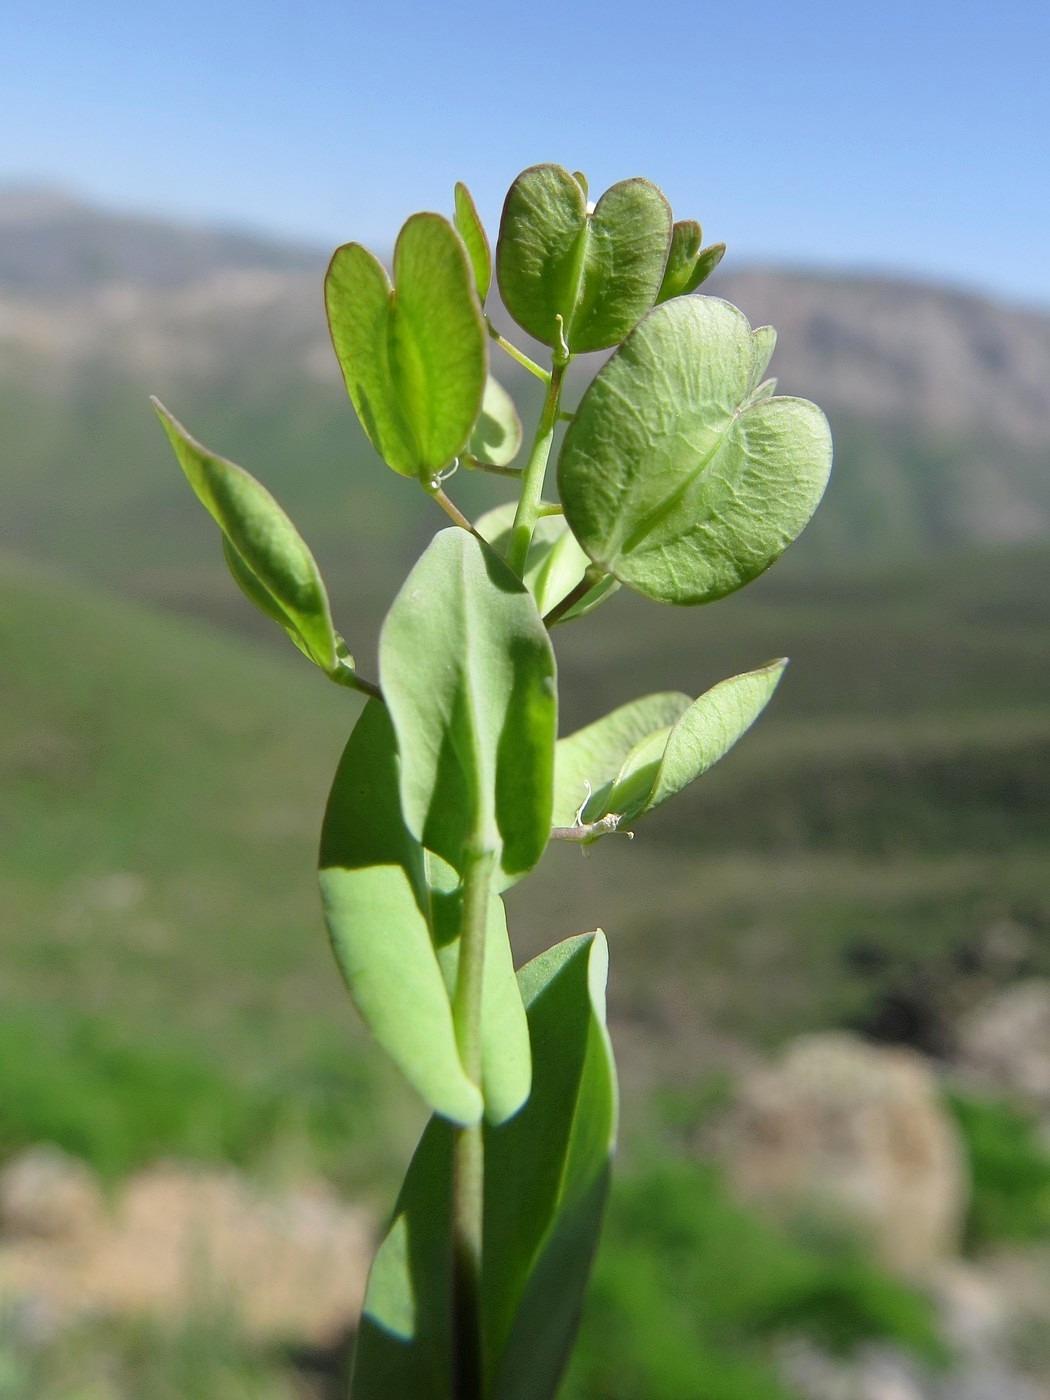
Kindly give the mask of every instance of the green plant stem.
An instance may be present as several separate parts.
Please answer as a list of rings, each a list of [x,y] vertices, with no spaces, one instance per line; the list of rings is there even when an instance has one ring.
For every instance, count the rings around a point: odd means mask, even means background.
[[[480,1124],[456,1129],[453,1171],[453,1250],[454,1400],[481,1400],[481,1281],[484,1169],[482,1128]],[[482,1077],[481,1021],[486,929],[494,856],[483,852],[470,860],[464,873],[459,958],[453,1008],[457,1044],[465,1073],[480,1089]]]
[[[332,670],[326,672],[330,679],[341,685],[368,696],[382,701],[384,697],[378,685],[362,677],[346,666],[339,666]]]
[[[523,472],[522,489],[515,516],[507,556],[507,564],[519,577],[523,576],[535,526],[541,507],[544,481],[558,415],[566,362],[555,361],[549,380],[546,394],[531,452]]]
[[[523,468],[509,465],[500,465],[480,460],[464,452],[460,457],[460,465],[468,470],[479,470],[491,474],[520,479],[523,473]]]
[[[463,514],[440,487],[435,488],[425,485],[424,488],[427,492],[440,506],[455,524],[471,533],[475,533],[471,522]]]
[[[490,320],[486,316],[486,323],[489,335],[511,358],[545,383],[549,382],[550,376],[547,371],[537,364],[498,332]]]
[[[543,620],[548,629],[558,622],[590,593],[606,576],[602,571],[591,564],[585,572],[584,576],[570,592],[544,616]]]
[[[581,823],[571,827],[551,827],[550,839],[581,843],[587,843],[599,837],[621,831],[622,815],[610,813],[594,822]],[[622,834],[633,840],[635,834],[631,831],[623,830]]]

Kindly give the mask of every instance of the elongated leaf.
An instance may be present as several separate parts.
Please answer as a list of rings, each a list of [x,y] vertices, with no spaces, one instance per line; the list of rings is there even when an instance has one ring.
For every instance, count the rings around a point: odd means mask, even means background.
[[[325,300],[333,342],[351,401],[374,448],[396,472],[428,480],[463,451],[481,409],[487,371],[487,341],[472,272],[463,243],[451,225],[434,213],[412,215],[399,234],[393,258],[394,287],[379,261],[358,244],[347,244],[335,251],[325,281]]]
[[[451,1279],[453,1271],[451,1227],[454,1129],[445,1120],[432,1118],[415,1152],[396,1205],[393,1221],[372,1263],[355,1347],[350,1393],[352,1400],[453,1400]]]
[[[552,1400],[570,1348],[604,1206],[617,1117],[615,1072],[605,1024],[606,945],[602,933],[567,940],[527,965],[518,976],[534,1049],[533,1091],[523,1111],[499,1127],[484,1127],[485,1181],[482,1287],[485,1393],[488,1400]],[[358,1339],[351,1390],[352,1400],[385,1400],[402,1395],[417,1400],[451,1400],[449,1275],[451,1266],[450,1216],[453,1134],[447,1123],[432,1119],[417,1150],[397,1204],[394,1220],[372,1266]]]
[[[778,685],[787,662],[782,658],[764,667],[720,682],[693,702],[674,723],[657,730],[638,742],[627,756],[612,786],[602,795],[600,815],[614,811],[630,821],[659,806],[703,774],[728,752],[761,714]]]
[[[792,397],[749,402],[768,360],[769,340],[765,330],[753,334],[743,314],[722,300],[682,296],[653,309],[603,367],[586,392],[564,439],[558,470],[560,494],[570,527],[593,562],[634,590],[662,602],[700,604],[729,594],[767,569],[803,529],[823,494],[831,464],[831,437],[825,417],[813,403]]]
[[[782,677],[787,661],[783,657],[761,668],[720,682],[699,698],[673,726],[657,772],[656,779],[646,801],[645,810],[651,810],[668,799],[705,772],[724,756],[746,732],[768,704]]]
[[[157,399],[151,400],[193,491],[222,531],[226,561],[238,586],[263,613],[280,623],[313,662],[330,674],[342,663],[352,669],[352,658],[341,658],[339,640],[333,627],[327,594],[316,561],[287,515],[268,491],[244,469],[210,452],[192,437]]]
[[[480,460],[502,466],[510,464],[521,449],[522,438],[522,424],[513,400],[504,388],[490,374],[486,383],[481,414],[472,432],[469,444],[469,453]]]
[[[726,251],[726,245],[723,241],[702,249],[697,258],[691,275],[684,289],[686,293],[691,293],[705,281],[722,261]]]
[[[539,165],[522,172],[511,187],[504,206],[496,257],[497,279],[507,310],[531,336],[552,347],[559,343],[557,316],[562,317],[565,340],[572,354],[616,345],[653,305],[662,280],[671,239],[672,217],[662,193],[648,181],[633,178],[612,186],[589,213],[585,187],[567,171],[556,165]]]
[[[531,1051],[526,1016],[516,978],[502,899],[495,895],[490,898],[484,955],[481,1029],[482,1083],[486,1120],[497,1125],[513,1115],[528,1098],[531,1080]],[[428,852],[426,856],[426,879],[431,892],[432,931],[450,1000],[454,994],[459,962],[459,934],[462,906],[462,893],[457,874],[444,861]]]
[[[664,692],[647,696],[620,707],[597,721],[559,740],[556,747],[555,784],[552,825],[564,827],[572,825],[577,812],[581,810],[585,820],[597,819],[608,810],[605,800],[627,757],[638,744],[654,731],[673,724],[690,706],[690,696],[679,692]]]
[[[492,1400],[548,1400],[555,1394],[578,1324],[579,1312],[604,1209],[617,1124],[617,1081],[604,1014],[609,951],[601,931],[562,942],[527,965],[519,976],[534,1048],[534,1088],[527,1105],[515,1118],[485,1136],[486,1181],[490,1184],[485,1197],[483,1279],[485,1350]]]
[[[463,1072],[456,1043],[450,1001],[431,934],[424,853],[404,825],[399,807],[397,746],[384,704],[373,699],[366,705],[346,747],[333,784],[321,835],[320,880],[326,920],[335,954],[355,1004],[375,1038],[433,1110],[460,1123],[477,1122],[482,1110],[481,1095]]]
[[[520,581],[488,546],[463,529],[440,531],[411,572],[388,615],[379,640],[380,678],[398,739],[402,806],[408,827],[421,843],[462,873],[472,852],[493,851],[508,876],[527,870],[538,860],[549,836],[556,717],[555,666],[549,640],[532,599]]]
[[[491,281],[491,253],[487,237],[475,204],[465,184],[457,182],[454,193],[455,204],[454,225],[463,241],[469,257],[480,302],[484,305]]]

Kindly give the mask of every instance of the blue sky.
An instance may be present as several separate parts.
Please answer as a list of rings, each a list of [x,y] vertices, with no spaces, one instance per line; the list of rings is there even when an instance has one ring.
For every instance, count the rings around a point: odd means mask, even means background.
[[[679,217],[700,217],[709,238],[726,240],[733,259],[906,272],[1050,306],[1048,127],[1050,5],[904,2],[784,4],[737,0],[708,5],[659,0],[532,0],[528,6],[267,0],[55,2],[6,24],[0,102],[0,181],[31,180],[61,185],[111,203],[194,219],[253,226],[327,245],[353,238],[388,247],[401,221],[416,208],[450,209],[452,183],[464,178],[493,226],[509,180],[525,165],[550,159],[585,171],[594,191],[626,175],[644,174],[662,185]]]

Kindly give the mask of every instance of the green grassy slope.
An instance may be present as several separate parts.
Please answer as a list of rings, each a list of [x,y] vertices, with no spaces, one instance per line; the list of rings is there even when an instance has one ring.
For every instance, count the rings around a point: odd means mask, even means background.
[[[786,561],[763,580],[712,610],[656,609],[620,595],[581,629],[562,628],[561,671],[568,728],[645,691],[678,685],[698,693],[716,680],[782,653],[793,659],[771,708],[733,754],[681,799],[641,825],[631,848],[607,840],[586,860],[571,850],[558,850],[537,881],[539,892],[515,908],[525,941],[541,939],[545,920],[562,919],[567,930],[598,917],[612,939],[614,1002],[652,1032],[683,1040],[683,1056],[701,1051],[705,1025],[770,1041],[802,1027],[842,1022],[942,1050],[959,1009],[1000,977],[1050,967],[1050,894],[1045,855],[1050,828],[1050,604],[1046,589],[1050,550],[1033,548],[933,558],[896,571],[813,574]]]
[[[377,1136],[378,1099],[390,1088],[361,1035],[327,948],[312,875],[327,782],[358,705],[292,656],[284,665],[239,639],[86,592],[34,566],[0,555],[0,1078],[0,1154],[35,1132],[60,1140],[116,1170],[156,1151],[176,1149],[215,1155],[308,1150],[308,1139],[344,1136],[333,1169],[368,1174],[394,1144],[409,1101],[394,1090],[391,1124]],[[276,1120],[312,1116],[316,1122],[283,1125]]]

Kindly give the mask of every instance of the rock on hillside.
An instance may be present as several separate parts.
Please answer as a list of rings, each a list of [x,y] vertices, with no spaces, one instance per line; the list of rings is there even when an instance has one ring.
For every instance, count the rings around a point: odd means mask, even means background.
[[[361,1208],[345,1205],[323,1181],[279,1193],[265,1192],[230,1169],[207,1169],[161,1163],[130,1176],[108,1202],[83,1165],[43,1146],[14,1159],[0,1175],[0,1305],[47,1319],[52,1330],[83,1316],[148,1315],[167,1322],[187,1315],[205,1299],[229,1306],[249,1337],[273,1343],[293,1341],[330,1346],[357,1321],[373,1246],[373,1222]]]
[[[740,1085],[736,1105],[724,1124],[721,1150],[732,1184],[741,1197],[788,1219],[805,1220],[861,1238],[890,1267],[920,1273],[958,1248],[968,1192],[962,1144],[939,1100],[934,1078],[924,1062],[912,1052],[870,1046],[842,1032],[802,1037],[791,1043],[778,1064],[752,1072]]]

